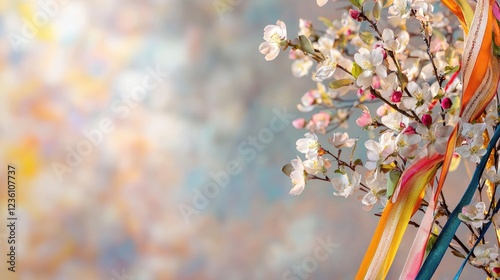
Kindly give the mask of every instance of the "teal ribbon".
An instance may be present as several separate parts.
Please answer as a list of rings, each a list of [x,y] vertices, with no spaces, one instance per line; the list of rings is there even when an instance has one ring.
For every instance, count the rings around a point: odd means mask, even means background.
[[[430,280],[441,261],[461,222],[458,218],[458,214],[461,213],[462,208],[470,203],[478,186],[482,174],[486,166],[487,161],[500,136],[500,125],[496,130],[488,145],[486,154],[482,158],[479,164],[476,168],[471,181],[460,201],[449,217],[447,222],[436,240],[434,245],[423,264],[416,278],[418,280]]]

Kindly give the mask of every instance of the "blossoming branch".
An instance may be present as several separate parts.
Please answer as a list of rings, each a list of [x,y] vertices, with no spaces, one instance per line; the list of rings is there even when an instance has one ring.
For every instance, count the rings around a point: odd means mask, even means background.
[[[500,182],[498,153],[494,142],[487,148],[500,121],[497,100],[500,71],[500,8],[496,0],[482,0],[472,3],[462,0],[425,1],[421,0],[378,0],[368,3],[361,0],[350,0],[352,7],[333,20],[321,17],[318,23],[300,18],[298,36],[288,37],[286,24],[280,20],[264,28],[264,41],[258,48],[268,61],[276,59],[280,53],[287,51],[292,62],[291,71],[293,76],[299,78],[309,77],[313,82],[310,90],[303,94],[296,107],[304,116],[293,121],[294,128],[306,130],[304,137],[296,141],[299,156],[283,167],[283,171],[292,181],[291,195],[298,195],[305,190],[308,180],[319,180],[333,187],[333,195],[348,198],[357,194],[364,210],[382,209],[380,222],[358,271],[356,279],[383,279],[388,272],[407,226],[411,224],[420,227],[400,279],[429,279],[447,247],[455,255],[483,271],[489,277],[499,277],[500,216],[495,214],[497,210],[496,187]],[[478,185],[471,184],[477,194],[477,201],[473,203],[466,192],[456,211],[451,211],[442,190],[447,174],[456,169],[461,160],[477,165]],[[460,222],[468,229],[469,235],[464,238],[454,235]],[[496,241],[488,243],[483,237],[491,223]],[[411,220],[416,210],[425,213],[420,223]],[[357,158],[354,151],[363,146],[367,157]],[[354,117],[358,130],[350,129],[351,137],[346,130]],[[362,132],[373,137],[363,143],[358,143]],[[317,5],[327,7],[327,0],[317,0]],[[320,141],[321,135],[327,135],[327,142]]]

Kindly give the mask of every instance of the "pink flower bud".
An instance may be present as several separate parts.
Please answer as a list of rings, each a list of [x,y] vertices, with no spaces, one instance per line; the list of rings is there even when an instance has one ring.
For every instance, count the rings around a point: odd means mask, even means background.
[[[359,10],[350,9],[349,12],[350,15],[353,19],[358,20],[358,19],[360,15],[361,14]]]
[[[442,108],[446,110],[450,108],[451,108],[452,104],[452,102],[450,98],[446,97],[443,100],[442,98],[441,104]]]
[[[411,135],[416,134],[416,132],[414,128],[410,125],[403,131],[404,134]]]
[[[357,92],[357,96],[360,97],[362,97],[364,93],[364,90],[361,88],[359,88]]]
[[[324,111],[321,111],[321,112],[314,114],[311,121],[317,126],[315,127],[321,127],[325,128],[329,125],[330,119],[330,115]]]
[[[493,276],[497,277],[500,276],[500,267],[494,267],[491,269],[492,271]]]
[[[400,91],[394,91],[392,95],[391,96],[391,101],[396,103],[401,101],[402,96],[402,92]]]
[[[430,126],[432,123],[432,116],[429,114],[424,114],[421,119],[422,123],[423,124],[427,126]]]
[[[305,119],[303,118],[297,118],[299,119],[295,119],[292,123],[293,126],[297,129],[301,129],[305,127]]]

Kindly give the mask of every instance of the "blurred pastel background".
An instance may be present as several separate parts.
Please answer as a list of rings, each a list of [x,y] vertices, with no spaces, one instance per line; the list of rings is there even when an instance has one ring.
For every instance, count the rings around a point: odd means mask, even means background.
[[[285,121],[283,131],[268,130],[277,111],[299,116],[295,106],[302,94],[314,85],[308,78],[293,78],[286,53],[270,64],[258,51],[264,26],[281,19],[287,23],[289,37],[296,35],[299,17],[317,20],[318,16],[335,17],[341,13],[345,3],[330,3],[321,9],[311,0],[250,1],[198,0],[110,0],[104,1],[60,0],[0,1],[0,81],[2,85],[0,106],[1,160],[0,172],[1,262],[0,279],[271,279],[353,279],[377,221],[372,212],[365,212],[356,197],[346,200],[332,195],[333,189],[326,184],[310,184],[301,196],[288,196],[291,184],[280,168],[296,156],[295,142],[302,134]],[[17,273],[7,272],[5,264],[6,178],[7,163],[17,166]],[[198,192],[215,182],[212,175],[225,172],[230,164],[236,169],[224,188],[212,189],[214,196],[200,200]],[[416,229],[410,228],[401,254],[397,258],[389,279],[396,279]],[[314,251],[325,242],[333,244],[329,247],[323,260],[317,260]],[[267,131],[267,142],[251,147],[250,140]],[[445,266],[440,270],[439,279],[451,279],[453,271]],[[447,259],[454,269],[460,260],[452,257]],[[292,272],[295,265],[303,274]]]

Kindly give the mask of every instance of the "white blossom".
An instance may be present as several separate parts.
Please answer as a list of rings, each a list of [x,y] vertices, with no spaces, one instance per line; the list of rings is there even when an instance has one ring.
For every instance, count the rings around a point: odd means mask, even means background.
[[[500,182],[500,174],[499,174],[494,166],[492,166],[484,173],[484,177],[490,181],[491,183],[495,184],[499,184]]]
[[[292,69],[292,73],[294,76],[299,78],[305,76],[309,73],[310,68],[313,66],[313,62],[309,59],[298,59],[293,62],[291,67]]]
[[[335,132],[332,137],[330,137],[328,141],[329,141],[330,144],[337,148],[341,148],[345,147],[349,148],[353,146],[354,145],[356,140],[354,139],[349,138],[349,136],[347,132],[342,133],[338,132]]]
[[[498,247],[496,247],[496,245],[492,247],[487,243],[485,244],[481,244],[477,245],[474,249],[474,253],[475,257],[471,261],[472,264],[479,266],[485,266],[492,262],[496,261],[497,257],[499,256],[498,251]]]
[[[335,190],[334,195],[338,196],[342,196],[346,198],[351,195],[354,192],[355,188],[359,186],[361,181],[361,175],[358,173],[354,171],[347,170],[344,172],[346,173],[341,176],[332,178],[331,182]]]
[[[479,123],[473,124],[467,123],[463,123],[462,126],[461,134],[469,140],[474,141],[478,140],[480,143],[482,140],[482,135],[484,131],[486,128],[486,124],[484,123]]]
[[[411,1],[409,0],[394,0],[392,5],[389,8],[389,13],[393,16],[391,17],[403,18],[401,19],[407,18],[410,16],[411,6]]]
[[[475,140],[477,141],[472,141],[470,144],[466,143],[461,146],[456,148],[456,152],[462,156],[464,158],[469,158],[471,161],[475,163],[479,163],[482,156],[486,155],[486,151],[487,150],[482,147],[482,140]]]
[[[394,131],[399,132],[406,128],[409,122],[409,118],[403,115],[398,112],[391,112],[381,118],[381,122],[390,129]]]
[[[425,125],[419,124],[417,125],[416,132],[422,136],[422,140],[425,145],[426,143],[427,151],[427,155],[433,155],[434,151],[440,154],[445,154],[446,150],[448,139],[451,134],[453,130],[453,126],[449,125],[444,126],[440,123],[434,123],[429,130]]]
[[[387,197],[387,180],[383,173],[375,171],[370,174],[366,179],[367,185],[370,189],[370,191],[366,193],[362,199],[362,203],[366,206],[362,208],[366,211],[368,211],[379,201],[385,206],[388,200]]]
[[[318,151],[320,145],[318,142],[318,137],[313,133],[309,132],[305,133],[305,138],[298,139],[296,142],[297,150],[300,152],[305,154],[307,159],[313,159],[317,157]]]
[[[304,168],[307,173],[313,175],[315,175],[319,173],[323,173],[326,172],[326,168],[323,166],[325,165],[324,162],[325,162],[323,157],[318,156],[318,157],[310,159],[307,160],[303,162]]]
[[[375,49],[370,52],[367,48],[360,48],[358,52],[353,56],[356,62],[364,71],[358,76],[357,81],[357,85],[364,89],[365,89],[371,86],[373,82],[373,75],[376,74],[379,78],[383,78],[387,77],[387,69],[383,63],[384,60],[382,50],[378,48]]]
[[[375,141],[373,140],[369,140],[365,142],[365,146],[367,150],[367,156],[368,160],[365,165],[366,169],[373,170],[379,167],[383,163],[390,161],[390,155],[392,155],[395,149],[395,142],[392,135],[392,132],[387,132],[382,134],[380,138],[380,142]]]
[[[282,20],[278,20],[275,25],[267,25],[264,29],[264,37],[265,42],[261,43],[259,47],[259,51],[264,54],[267,61],[274,60],[277,56],[279,54],[281,42],[287,39],[286,25]]]
[[[319,81],[322,81],[331,77],[332,77],[336,69],[338,63],[337,58],[340,55],[337,50],[333,49],[331,49],[329,53],[322,62],[318,64],[317,69],[315,76]]]
[[[397,136],[396,141],[396,150],[404,157],[409,158],[414,157],[418,149],[418,143],[422,140],[421,136],[417,134],[413,134],[409,135],[404,133],[401,133]]]
[[[291,178],[293,188],[290,190],[289,194],[292,195],[298,195],[303,191],[305,187],[306,177],[304,173],[304,166],[300,158],[298,158],[293,160],[292,159],[291,163],[294,169],[295,170],[290,173],[290,180]]]
[[[475,206],[473,205],[468,205],[462,208],[462,211],[458,216],[459,219],[471,225],[476,228],[480,228],[483,224],[487,222],[485,219],[485,214],[484,214],[486,206],[485,206],[484,202],[478,202]]]

